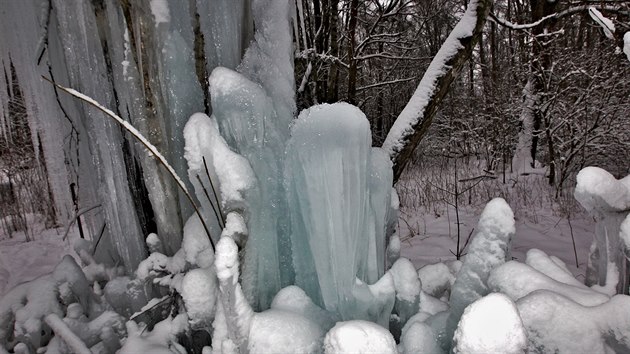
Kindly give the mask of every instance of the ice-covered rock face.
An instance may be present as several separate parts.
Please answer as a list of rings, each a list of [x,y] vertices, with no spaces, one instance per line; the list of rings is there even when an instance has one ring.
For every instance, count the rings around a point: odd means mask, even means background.
[[[476,301],[467,307],[456,330],[454,340],[454,353],[476,354],[491,353],[498,353],[513,354],[524,353],[527,345],[527,338],[524,327],[515,304],[503,294],[495,293]]]

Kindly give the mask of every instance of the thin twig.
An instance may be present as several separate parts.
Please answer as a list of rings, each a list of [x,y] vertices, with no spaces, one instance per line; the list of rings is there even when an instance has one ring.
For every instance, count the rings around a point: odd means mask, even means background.
[[[106,222],[104,222],[96,242],[93,248],[92,252],[92,256],[94,256],[96,252],[98,246],[101,240],[105,230],[106,226]]]
[[[219,216],[219,214],[216,209],[207,191],[207,190],[203,184],[202,180],[198,174],[196,176],[203,190],[205,195],[209,202],[215,215],[215,216],[219,222],[221,224],[222,219]],[[225,228],[225,225],[221,225],[221,229],[222,228]]]
[[[70,229],[78,219],[80,216],[90,211],[99,207],[101,207],[101,204],[97,204],[90,207],[85,208],[78,211],[74,217],[70,222],[67,227],[63,237],[64,238],[61,239],[65,241],[68,235]]]
[[[224,228],[225,227],[226,221],[224,217],[223,213],[221,209],[221,204],[218,198],[218,195],[214,186],[206,161],[205,156],[202,156],[202,160],[204,165],[205,171],[211,186],[216,203],[222,223]]]

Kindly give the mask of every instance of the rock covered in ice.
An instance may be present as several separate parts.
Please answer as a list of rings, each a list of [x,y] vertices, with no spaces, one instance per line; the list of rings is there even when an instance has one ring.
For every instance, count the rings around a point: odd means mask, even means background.
[[[488,285],[492,290],[504,293],[515,301],[537,290],[542,289],[552,291],[565,296],[585,306],[595,306],[607,302],[609,297],[599,292],[593,290],[583,285],[571,285],[555,280],[531,267],[525,264],[515,261],[510,261],[492,271],[488,281]]]
[[[583,306],[560,294],[544,290],[539,290],[517,301],[517,307],[528,336],[528,352],[559,353],[621,353],[630,351],[630,319],[627,315],[630,311],[630,297],[623,295],[616,295],[607,302],[600,305],[591,307]]]
[[[618,180],[605,170],[595,167],[586,167],[577,174],[577,185],[575,191],[575,197],[585,209],[587,209],[596,220],[594,246],[591,250],[591,259],[587,271],[586,284],[595,286],[599,289],[610,293],[621,292],[628,286],[627,266],[623,251],[624,247],[623,242],[620,238],[620,225],[630,210],[630,176]]]
[[[250,353],[278,353],[282,352],[291,353],[318,353],[321,351],[322,341],[325,333],[317,323],[310,319],[297,313],[275,309],[271,309],[260,313],[256,313],[253,318],[250,329],[248,341],[248,349]]]
[[[503,294],[495,293],[486,296],[476,301],[467,307],[462,316],[454,335],[454,353],[477,354],[494,353],[517,354],[525,352],[527,345],[527,338],[524,326],[518,313],[515,303]]]
[[[398,353],[395,340],[389,331],[382,327],[374,323],[360,320],[351,320],[353,321],[340,322],[335,325],[326,335],[324,342],[324,351],[326,354],[365,353],[372,353],[393,354]]]
[[[515,222],[513,213],[508,204],[501,198],[495,198],[488,203],[481,214],[477,227],[477,232],[470,244],[468,252],[464,259],[462,266],[453,285],[450,300],[451,307],[447,330],[448,338],[453,333],[460,317],[468,305],[489,293],[487,281],[491,271],[503,264],[510,258],[511,241],[515,233]]]

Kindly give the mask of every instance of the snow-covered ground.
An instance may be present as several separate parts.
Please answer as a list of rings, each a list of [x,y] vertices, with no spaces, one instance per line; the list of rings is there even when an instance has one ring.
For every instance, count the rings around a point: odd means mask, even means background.
[[[35,224],[33,230],[38,230],[34,235],[34,240],[30,242],[26,242],[26,238],[23,232],[16,232],[11,239],[4,235],[0,235],[0,298],[9,290],[20,283],[32,280],[40,276],[51,272],[55,266],[59,263],[64,255],[73,253],[71,245],[71,241],[77,238],[77,229],[73,228],[69,231],[68,236],[65,241],[63,238],[65,232],[65,228],[50,229],[44,229]]]
[[[532,248],[538,248],[550,255],[556,256],[563,260],[577,278],[582,280],[585,272],[589,248],[593,239],[594,221],[584,213],[572,217],[571,222],[580,267],[576,267],[570,228],[566,217],[557,216],[552,210],[537,210],[535,215],[516,217],[516,235],[512,245],[512,258],[524,262],[526,252]],[[23,233],[16,233],[13,238],[0,239],[0,296],[17,284],[31,280],[52,270],[65,254],[74,254],[69,240],[63,240],[64,228],[43,230],[39,228],[40,232],[32,242],[26,242]],[[436,262],[456,259],[451,251],[455,252],[457,240],[457,228],[454,208],[450,208],[437,217],[434,213],[402,209],[399,220],[399,234],[401,238],[401,255],[411,260],[416,268]],[[481,209],[464,208],[460,210],[460,249],[464,245],[472,229],[476,226]],[[76,228],[69,232],[69,239],[76,239]]]
[[[582,280],[586,269],[588,251],[593,239],[594,221],[584,214],[579,214],[571,218],[571,224],[575,240],[579,267],[576,266],[570,228],[566,217],[556,216],[552,210],[537,210],[536,215],[527,217],[516,215],[516,235],[512,243],[512,258],[524,262],[526,253],[529,249],[536,248],[542,250],[549,255],[557,256],[564,261],[576,277]],[[427,264],[456,259],[452,252],[456,253],[457,235],[457,228],[454,208],[449,207],[448,214],[444,212],[439,217],[432,213],[425,213],[402,209],[399,221],[399,233],[401,240],[401,256],[409,258],[417,269]],[[481,210],[474,210],[470,208],[460,209],[460,250],[463,246],[472,229],[476,227]]]

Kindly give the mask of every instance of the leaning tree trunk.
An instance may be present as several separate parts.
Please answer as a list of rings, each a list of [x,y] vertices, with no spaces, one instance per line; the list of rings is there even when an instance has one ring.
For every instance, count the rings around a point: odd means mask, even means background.
[[[430,64],[414,94],[396,120],[388,134],[382,147],[388,152],[393,163],[394,175],[394,181],[397,181],[412,155],[414,150],[426,133],[442,101],[448,92],[450,85],[457,76],[471,55],[474,48],[480,39],[488,15],[493,4],[493,0],[471,0],[463,17],[452,31]]]

